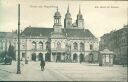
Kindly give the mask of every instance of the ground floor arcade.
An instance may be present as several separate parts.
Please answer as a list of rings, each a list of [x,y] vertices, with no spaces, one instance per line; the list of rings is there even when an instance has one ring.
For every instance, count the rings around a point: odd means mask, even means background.
[[[56,62],[84,62],[84,54],[83,53],[79,54],[76,53],[72,54],[68,54],[64,52],[52,52],[51,57],[51,61]]]
[[[42,59],[46,61],[57,62],[74,62],[72,63],[81,62],[90,62],[91,63],[96,61],[97,63],[98,59],[98,53],[97,52],[93,53],[89,52],[74,52],[70,53],[62,52],[50,52],[52,53],[44,52],[23,52],[25,51],[21,52],[21,60],[28,59],[26,60],[35,61],[40,61]]]
[[[98,53],[82,52],[74,52],[70,53],[60,52],[52,52],[51,57],[51,61],[56,62],[74,62],[72,63],[81,62],[90,62],[91,63],[99,61],[98,60]]]

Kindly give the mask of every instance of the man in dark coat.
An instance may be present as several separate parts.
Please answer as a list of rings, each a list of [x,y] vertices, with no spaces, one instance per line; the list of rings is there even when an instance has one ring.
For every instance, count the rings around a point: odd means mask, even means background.
[[[44,70],[45,62],[42,58],[41,60],[40,64],[41,68],[42,72]]]

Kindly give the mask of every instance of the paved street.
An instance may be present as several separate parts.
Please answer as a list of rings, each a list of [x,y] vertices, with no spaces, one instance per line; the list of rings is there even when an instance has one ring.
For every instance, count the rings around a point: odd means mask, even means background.
[[[120,82],[124,81],[126,82],[127,80],[127,67],[123,67],[118,65],[114,65],[113,67],[99,67],[98,64],[94,64],[82,63],[83,64],[75,63],[58,63],[50,62],[46,63],[46,66],[44,71],[41,71],[40,68],[40,62],[30,62],[27,64],[22,64],[25,62],[22,62],[21,67],[22,74],[16,74],[16,62],[13,62],[13,65],[0,65],[0,81],[7,81],[9,80],[14,81],[18,80],[23,81],[122,81]]]

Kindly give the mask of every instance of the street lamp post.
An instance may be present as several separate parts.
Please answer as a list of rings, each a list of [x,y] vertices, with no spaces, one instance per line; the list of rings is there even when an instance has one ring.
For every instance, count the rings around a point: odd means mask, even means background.
[[[18,4],[18,55],[17,68],[17,74],[21,74],[20,65],[20,4]]]

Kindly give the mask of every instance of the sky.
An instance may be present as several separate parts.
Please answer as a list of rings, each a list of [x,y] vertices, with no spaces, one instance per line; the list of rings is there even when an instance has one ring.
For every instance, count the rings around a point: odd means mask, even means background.
[[[61,14],[61,22],[63,27],[64,25],[64,18],[67,11],[67,8],[69,4],[69,10],[71,14],[72,20],[74,23],[79,10],[79,5],[80,5],[82,16],[83,14],[85,29],[89,29],[97,38],[101,37],[103,34],[108,33],[113,30],[117,30],[123,28],[124,25],[128,24],[128,2],[124,1],[76,1],[70,0],[72,1],[65,0],[67,1],[61,0],[63,1],[46,0],[48,1],[42,0],[0,0],[0,32],[6,31],[4,32],[9,32],[13,30],[16,30],[18,27],[17,22],[18,24],[18,3],[20,3],[21,7],[21,30],[23,30],[27,27],[29,26],[34,27],[39,27],[44,28],[42,27],[49,28],[53,28],[54,20],[54,18],[53,17],[56,11],[56,6],[58,6],[59,11]]]

